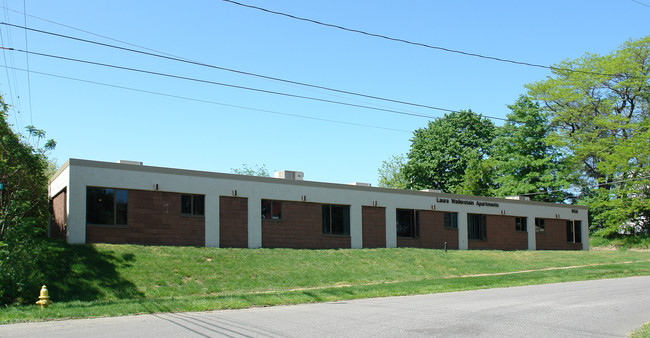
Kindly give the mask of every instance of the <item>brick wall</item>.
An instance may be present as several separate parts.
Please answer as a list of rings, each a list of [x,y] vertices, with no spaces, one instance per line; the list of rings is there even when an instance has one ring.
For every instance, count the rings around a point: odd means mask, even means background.
[[[520,231],[516,231],[515,224],[515,217],[511,216],[491,215],[487,215],[486,220],[487,240],[468,240],[468,249],[485,249],[508,250],[528,250],[528,236],[527,232]]]
[[[447,242],[447,249],[458,249],[458,230],[446,228],[444,226],[444,212],[440,212],[425,210],[419,210],[420,236],[416,238],[404,237],[397,237],[397,247],[404,247],[429,248],[444,249],[444,243]]]
[[[262,220],[262,246],[266,248],[275,248],[279,247],[290,248],[324,249],[329,248],[350,248],[351,244],[350,235],[331,235],[323,234],[322,229],[322,205],[316,203],[296,202],[282,201],[282,215],[280,220],[270,220],[266,219]]]
[[[536,232],[536,250],[582,250],[582,243],[569,243],[566,239],[567,234],[566,229],[566,220],[556,219],[545,219],[545,232]]]
[[[220,247],[244,248],[248,248],[248,199],[239,197],[220,196]]]
[[[385,219],[386,211],[384,207],[380,207],[362,206],[362,234],[363,248],[386,248],[386,224]]]
[[[203,216],[187,216],[181,215],[181,194],[165,192],[128,190],[127,226],[107,226],[87,225],[86,230],[86,243],[121,243],[155,245],[184,245],[201,246],[205,245],[205,220]]]
[[[66,232],[67,212],[66,208],[67,200],[67,191],[63,190],[52,199],[51,204],[52,221],[50,223],[50,237],[62,239],[66,239]]]

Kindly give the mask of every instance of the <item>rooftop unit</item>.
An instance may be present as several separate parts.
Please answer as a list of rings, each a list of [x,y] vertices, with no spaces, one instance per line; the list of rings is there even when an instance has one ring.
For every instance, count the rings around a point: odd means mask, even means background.
[[[303,180],[304,176],[304,172],[299,171],[281,170],[282,171],[278,171],[274,172],[274,178],[277,178],[291,180]]]
[[[419,191],[425,192],[434,193],[442,193],[442,190],[434,189],[423,189]]]
[[[133,165],[137,165],[142,166],[143,164],[143,162],[137,161],[123,160],[119,160],[119,162],[117,163],[124,164]]]
[[[530,197],[528,196],[522,195],[518,195],[516,196],[508,196],[504,198],[506,199],[513,200],[530,201]]]

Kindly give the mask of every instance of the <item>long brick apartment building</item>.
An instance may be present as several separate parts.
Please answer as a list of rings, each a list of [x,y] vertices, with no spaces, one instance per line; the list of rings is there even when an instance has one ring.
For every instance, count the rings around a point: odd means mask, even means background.
[[[533,250],[588,250],[588,211],[586,207],[511,199],[504,199],[448,194],[435,191],[418,191],[378,188],[360,184],[339,184],[303,181],[299,172],[285,172],[284,178],[270,178],[147,166],[137,162],[108,163],[70,158],[50,181],[49,192],[54,216],[49,235],[66,239],[70,243],[126,243],[152,245],[176,245],[249,248],[359,248],[404,247],[466,249]]]

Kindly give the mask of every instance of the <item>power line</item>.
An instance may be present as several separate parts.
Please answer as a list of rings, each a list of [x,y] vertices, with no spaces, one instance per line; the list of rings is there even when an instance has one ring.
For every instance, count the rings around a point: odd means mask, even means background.
[[[650,5],[643,3],[639,1],[633,0],[631,0],[631,1],[646,7],[649,7],[650,9]]]
[[[7,79],[7,84],[9,88],[11,105],[12,105],[14,113],[14,117],[16,124],[16,130],[18,131],[21,129],[19,121],[18,116],[21,110],[20,99],[20,93],[17,79],[16,72],[13,72],[13,91],[12,88],[12,78],[9,74],[8,68],[6,69]],[[6,30],[7,38],[7,45],[13,45],[11,32],[11,28]],[[16,65],[13,53],[9,53],[9,60],[12,65]],[[0,29],[0,40],[4,46],[5,43],[3,35],[2,37],[2,32]],[[7,21],[9,21],[9,16],[7,12],[6,7],[5,8],[4,14]],[[5,61],[5,64],[7,64],[7,60],[4,50],[3,53],[3,57]],[[7,0],[4,0],[5,7]],[[15,90],[15,96],[13,95]]]
[[[57,22],[40,17],[28,14],[15,10],[8,8],[5,3],[5,6],[0,6],[0,7],[5,9],[6,11],[10,11],[19,14],[23,14],[29,17],[33,18],[50,23],[56,25],[74,30],[113,41],[127,45],[140,48],[142,49],[151,51],[170,56],[178,57],[171,54],[160,51],[142,46],[106,36],[68,25]]]
[[[250,76],[302,86],[335,92],[350,95],[401,104],[447,112],[459,112],[456,110],[410,102],[382,97],[344,90],[301,82],[274,77],[213,65],[190,60],[177,57],[158,54],[113,45],[71,36],[42,30],[27,27],[23,27],[4,22],[0,22],[0,24],[13,27],[20,28],[44,34],[72,40],[135,53],[165,59],[225,71]],[[484,117],[497,120],[507,121],[508,119],[483,115]]]
[[[30,119],[30,125],[34,126],[33,125],[32,105],[31,84],[31,80],[29,71],[30,67],[29,60],[29,54],[26,53],[26,64],[28,72],[27,71],[28,94],[29,111]],[[27,27],[26,4],[26,0],[23,0],[24,22],[24,27]],[[24,32],[25,34],[25,49],[29,51],[28,44],[28,36],[26,28]],[[31,138],[31,133],[30,136]]]
[[[632,181],[636,181],[650,178],[650,176],[643,176],[641,177],[633,178],[620,180],[616,181],[602,183],[596,184],[596,187],[615,184],[625,182]],[[529,196],[547,194],[557,192],[562,192],[566,190],[564,189],[555,189],[557,190],[543,191],[545,192],[530,193],[520,194],[524,196]]]
[[[420,114],[376,107],[355,104],[332,100],[318,98],[307,96],[292,94],[274,91],[231,84],[176,75],[151,71],[128,67],[120,66],[97,62],[60,56],[31,51],[27,51],[15,48],[0,47],[0,49],[4,49],[46,57],[57,59],[82,63],[99,66],[136,72],[147,74],[196,82],[222,86],[232,88],[252,91],[295,98],[310,100],[341,105],[353,107],[387,112],[397,114],[432,119],[437,118],[430,115]]]
[[[364,35],[402,43],[446,52],[459,54],[467,56],[520,65],[525,66],[540,68],[558,71],[563,71],[587,74],[598,75],[613,77],[617,77],[621,74],[612,74],[592,72],[544,65],[484,55],[476,53],[467,52],[413,41],[388,36],[350,28],[301,17],[256,6],[246,4],[231,0],[221,0],[223,1],[240,6],[257,10],[272,14],[286,17],[319,25]],[[629,76],[632,78],[640,78],[645,79],[645,77]]]
[[[193,60],[183,57],[150,48],[140,45],[109,37],[109,36],[98,34],[93,32],[57,22],[40,17],[28,14],[18,11],[9,8],[5,6],[0,6],[0,8],[5,8],[5,12],[10,11],[20,14],[25,14],[30,17],[56,25],[88,34],[112,41],[146,50],[183,60],[193,61]],[[269,78],[277,81],[281,81],[283,79],[275,78]],[[224,68],[225,71],[229,71],[231,69]],[[259,74],[250,73],[250,75],[257,75]],[[332,95],[336,97],[340,97],[341,96]],[[243,71],[242,74],[246,74]],[[357,102],[363,102],[362,100]],[[24,27],[19,27],[25,29]],[[356,100],[350,99],[356,101]]]
[[[9,11],[20,14],[23,14],[29,17],[63,27],[81,32],[108,40],[131,46],[165,55],[184,60],[192,60],[187,58],[150,48],[144,46],[113,38],[76,27],[68,25],[58,22],[50,20],[40,17],[28,14],[15,10],[11,9],[6,6],[6,0],[5,1],[5,6],[0,6],[0,8],[4,8],[5,12]],[[21,28],[25,27],[18,27]]]
[[[14,105],[13,96],[13,94],[9,72],[9,67],[6,65],[8,64],[6,56],[5,50],[3,50],[3,56],[7,78],[7,83],[9,88],[10,98],[12,106]],[[0,32],[0,41],[4,46],[4,39],[1,29]],[[16,123],[18,123],[17,118],[15,115],[16,119]]]
[[[370,125],[315,117],[281,112],[263,109],[249,107],[229,104],[208,100],[194,98],[171,94],[158,92],[123,86],[116,85],[82,79],[59,75],[31,70],[30,71],[31,73],[58,78],[87,83],[109,87],[126,90],[173,98],[197,102],[236,108],[286,116],[313,120],[347,125],[394,131],[405,132],[410,133],[411,131],[404,130]],[[28,71],[24,69],[3,65],[10,69],[22,71]]]

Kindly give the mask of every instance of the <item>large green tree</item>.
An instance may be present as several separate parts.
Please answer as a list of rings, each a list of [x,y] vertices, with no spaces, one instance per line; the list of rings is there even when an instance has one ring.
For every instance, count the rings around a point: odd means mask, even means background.
[[[404,173],[404,168],[406,164],[406,157],[403,155],[394,155],[389,159],[382,162],[382,166],[378,170],[379,177],[378,181],[378,185],[381,187],[399,189],[407,189],[407,183],[406,177]]]
[[[551,114],[553,130],[548,139],[550,143],[567,154],[567,175],[582,192],[581,202],[590,206],[593,227],[603,236],[623,232],[647,231],[650,227],[650,179],[650,123],[649,119],[650,95],[650,36],[634,41],[628,41],[611,54],[602,55],[587,54],[580,58],[559,63],[553,70],[553,75],[545,80],[528,85],[528,94],[540,103],[543,110]]]
[[[429,122],[426,128],[417,129],[414,133],[410,150],[408,154],[408,160],[403,171],[406,178],[408,189],[438,189],[447,192],[461,192],[467,169],[470,163],[479,162],[489,156],[491,143],[495,135],[496,129],[493,123],[486,118],[469,110],[447,114],[443,117]],[[482,194],[488,193],[479,189],[474,189],[473,193]]]
[[[539,105],[526,96],[522,96],[512,105],[508,106],[511,111],[507,117],[507,121],[502,127],[498,128],[498,134],[493,143],[491,158],[485,162],[493,170],[494,178],[494,186],[493,195],[499,196],[528,195],[534,200],[553,202],[559,202],[564,200],[568,197],[564,190],[570,185],[564,178],[562,156],[556,148],[546,141],[552,130],[549,120],[549,113],[542,110]]]
[[[0,96],[0,182],[3,187],[0,202],[0,303],[21,302],[25,294],[33,294],[39,287],[40,280],[36,277],[39,273],[40,252],[38,238],[45,236],[49,217],[46,170],[48,166],[45,152],[56,145],[51,139],[42,148],[37,145],[44,136],[44,132],[33,127],[28,127],[28,137],[24,138],[13,132],[7,121],[7,107]],[[31,146],[30,141],[36,144]]]

